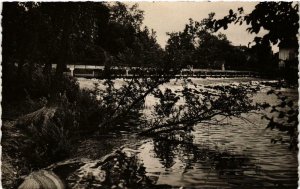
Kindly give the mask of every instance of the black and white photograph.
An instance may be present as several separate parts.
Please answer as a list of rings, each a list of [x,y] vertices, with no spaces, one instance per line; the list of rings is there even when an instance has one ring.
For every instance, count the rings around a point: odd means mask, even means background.
[[[297,189],[299,181],[298,172],[298,107],[299,2],[295,1],[128,1],[75,1],[61,2],[6,1],[1,3],[1,112],[1,188],[6,189]]]

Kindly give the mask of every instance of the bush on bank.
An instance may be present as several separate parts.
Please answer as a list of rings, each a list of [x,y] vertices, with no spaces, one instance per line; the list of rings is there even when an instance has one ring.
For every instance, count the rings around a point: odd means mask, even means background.
[[[119,125],[128,118],[125,113],[117,119],[111,115],[119,114],[126,111],[126,108],[122,109],[123,105],[116,105],[126,89],[129,96],[123,99],[127,108],[126,103],[132,102],[139,94],[138,89],[139,85],[129,88],[124,87],[121,91],[110,86],[105,90],[101,91],[97,87],[93,90],[79,89],[79,85],[75,78],[66,75],[58,76],[54,73],[48,74],[44,74],[41,68],[37,67],[30,76],[25,69],[17,78],[14,73],[4,81],[5,93],[2,103],[3,109],[5,113],[5,117],[12,120],[17,119],[15,126],[20,129],[26,134],[28,140],[22,148],[22,152],[27,159],[30,160],[30,167],[36,168],[45,166],[68,157],[76,147],[76,142],[85,135],[89,136],[98,132],[99,134],[117,129],[114,125]],[[110,123],[113,118],[116,122]],[[100,125],[100,124],[106,121],[106,124]],[[131,108],[135,109],[136,105]],[[102,98],[98,98],[100,94]],[[14,85],[18,83],[22,84]]]

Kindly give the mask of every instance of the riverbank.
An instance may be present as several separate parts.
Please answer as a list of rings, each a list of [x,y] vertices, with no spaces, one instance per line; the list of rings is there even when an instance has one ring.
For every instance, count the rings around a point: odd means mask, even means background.
[[[10,188],[12,189],[16,188],[23,182],[24,178],[32,172],[36,170],[42,169],[48,167],[33,167],[32,163],[33,159],[27,159],[24,154],[30,145],[33,141],[25,135],[24,131],[16,127],[15,128],[16,121],[2,121],[2,163],[2,186],[6,188]],[[110,134],[112,135],[108,135],[98,136],[98,135],[86,137],[86,136],[80,138],[71,145],[73,145],[73,149],[67,159],[76,159],[80,162],[80,159],[85,159],[96,160],[100,159],[104,156],[111,153],[115,150],[127,144],[133,144],[137,141],[136,136],[130,135],[123,136]]]

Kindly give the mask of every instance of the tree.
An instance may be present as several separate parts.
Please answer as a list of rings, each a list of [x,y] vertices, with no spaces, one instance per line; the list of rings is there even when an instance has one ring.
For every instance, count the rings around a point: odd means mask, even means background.
[[[4,44],[6,45],[6,39],[12,43],[7,45],[8,46],[15,45],[11,48],[8,49],[2,53],[5,57],[12,54],[7,50],[22,48],[18,51],[14,50],[14,52],[17,56],[20,69],[23,67],[24,61],[28,62],[32,65],[36,63],[46,64],[57,63],[57,73],[61,74],[64,70],[66,63],[75,61],[83,58],[79,56],[87,56],[82,53],[89,50],[87,49],[95,48],[95,44],[94,42],[97,37],[96,32],[100,27],[105,27],[105,24],[109,17],[108,8],[102,3],[69,3],[4,3],[3,19],[4,33]],[[13,33],[12,37],[9,38],[8,33]]]
[[[188,65],[192,65],[198,68],[208,68],[221,69],[221,65],[216,65],[220,62],[226,62],[226,67],[233,69],[242,69],[246,67],[242,65],[247,62],[245,51],[240,51],[238,47],[234,47],[227,38],[225,34],[220,33],[216,35],[211,29],[207,27],[207,23],[211,21],[214,17],[214,13],[210,13],[208,18],[204,19],[200,22],[194,21],[191,19],[189,20],[189,24],[187,24],[182,32],[169,33],[169,38],[166,47],[166,51],[169,61],[174,65],[182,65],[182,67],[186,67]],[[240,53],[233,53],[237,51]]]
[[[136,65],[139,65],[147,67],[155,67],[159,66],[159,67],[164,64],[163,60],[164,54],[164,52],[160,46],[157,42],[156,38],[156,34],[154,30],[153,29],[149,30],[148,27],[143,27],[145,28],[138,33],[136,42],[134,44],[134,49],[136,53],[137,51],[137,55],[138,61],[139,59],[141,63]]]
[[[139,10],[137,5],[129,7],[122,3],[110,4],[99,2],[84,2],[76,3],[72,2],[54,3],[39,3],[28,2],[24,3],[4,3],[3,14],[3,76],[4,80],[3,85],[8,95],[3,95],[10,97],[11,92],[20,96],[31,95],[33,80],[48,80],[46,85],[53,89],[58,88],[58,91],[52,90],[54,94],[63,89],[60,84],[62,72],[66,71],[66,64],[74,64],[79,63],[96,64],[127,65],[160,64],[163,53],[155,38],[155,32],[150,33],[148,29],[141,29],[141,25],[143,20],[143,12]],[[42,66],[43,72],[48,78],[33,78]],[[51,70],[51,64],[57,64],[56,75],[57,78],[52,79]],[[155,57],[154,61],[150,60]]]
[[[198,60],[203,62],[202,64],[206,66],[208,68],[215,68],[220,69],[220,65],[219,67],[215,67],[214,63],[221,61],[222,61],[226,62],[226,66],[229,66],[231,63],[228,58],[231,54],[231,52],[234,48],[227,39],[226,35],[222,34],[217,35],[213,35],[210,33],[202,33],[201,37],[200,38],[199,46],[197,49],[197,53],[199,57]]]
[[[105,28],[109,17],[109,10],[104,3],[93,3],[89,2],[83,3],[74,3],[70,2],[58,3],[35,3],[31,2],[21,3],[12,3],[8,2],[3,5],[3,59],[3,80],[4,96],[13,99],[31,96],[35,98],[42,94],[49,93],[46,98],[53,98],[57,94],[63,92],[63,80],[62,75],[66,68],[66,64],[76,62],[88,58],[89,55],[100,58],[105,59],[103,48],[94,42],[98,38],[97,33],[100,27]],[[57,64],[56,75],[51,74],[51,64]],[[43,66],[45,77],[41,75],[40,70]]]
[[[166,47],[167,59],[171,64],[176,65],[180,67],[185,67],[188,65],[193,65],[193,60],[196,42],[195,40],[196,38],[196,33],[198,29],[199,31],[199,23],[195,22],[191,19],[189,20],[189,24],[187,24],[182,32],[179,32],[167,33],[169,36]]]
[[[95,42],[99,37],[98,32],[102,27],[105,28],[109,17],[109,10],[105,4],[101,3],[93,3],[89,2],[75,3],[69,3],[49,3],[41,4],[42,11],[45,15],[49,17],[51,27],[50,31],[56,35],[56,46],[57,50],[56,57],[59,62],[58,63],[57,72],[60,73],[65,70],[65,64],[75,62],[81,59],[85,59],[89,51],[91,52],[99,48]],[[101,51],[97,53],[102,53]]]
[[[160,102],[155,107],[155,117],[146,124],[150,125],[140,134],[145,135],[164,136],[168,138],[177,137],[185,138],[190,132],[194,130],[193,127],[200,123],[207,122],[211,124],[214,124],[213,118],[218,115],[219,116],[229,117],[234,116],[238,117],[242,114],[257,109],[257,105],[252,102],[251,97],[256,91],[256,89],[250,86],[245,85],[233,86],[234,85],[222,86],[208,87],[205,89],[199,89],[196,84],[194,84],[195,88],[186,86],[185,85],[181,91],[173,92],[167,88],[164,92],[159,90],[156,96],[160,98]],[[184,103],[178,107],[175,106],[177,102],[181,97],[183,99]]]
[[[271,106],[270,104],[266,103],[262,104],[261,106],[265,111],[270,112],[266,115],[262,116],[262,119],[265,119],[269,121],[269,122],[266,128],[271,130],[275,129],[281,132],[287,134],[290,138],[286,138],[283,134],[281,134],[276,137],[271,139],[271,142],[275,144],[277,142],[289,144],[289,148],[292,149],[297,150],[298,148],[298,137],[299,133],[298,130],[299,120],[298,122],[299,109],[298,105],[294,100],[287,96],[283,94],[279,91],[270,90],[266,93],[269,95],[274,95],[278,99],[278,103],[274,105]]]
[[[103,38],[103,46],[110,52],[114,59],[112,63],[116,65],[137,66],[150,66],[155,64],[160,65],[163,52],[161,48],[158,44],[156,40],[156,36],[153,30],[149,31],[148,27],[142,28],[143,16],[143,11],[139,10],[137,3],[130,7],[122,3],[118,2],[110,6],[111,11],[111,15],[107,31]]]
[[[248,32],[258,34],[262,29],[269,32],[262,37],[256,37],[254,42],[261,43],[272,43],[273,45],[277,44],[281,42],[292,40],[297,40],[298,28],[299,28],[298,3],[290,2],[261,2],[256,5],[254,10],[249,14],[244,14],[243,8],[238,8],[238,12],[233,12],[233,10],[229,10],[229,14],[222,19],[213,19],[209,22],[207,26],[217,31],[221,28],[228,29],[228,24],[232,23],[237,24],[241,24],[245,23],[250,26],[247,29]]]

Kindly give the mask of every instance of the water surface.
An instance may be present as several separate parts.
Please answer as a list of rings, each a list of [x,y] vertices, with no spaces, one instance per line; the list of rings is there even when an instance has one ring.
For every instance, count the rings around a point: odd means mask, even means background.
[[[152,139],[143,140],[136,144],[131,143],[131,147],[137,149],[139,153],[139,157],[146,167],[147,175],[153,178],[157,184],[167,184],[175,187],[194,188],[297,188],[298,175],[297,172],[298,163],[297,158],[297,152],[289,150],[287,144],[272,144],[269,140],[279,134],[278,131],[266,130],[267,120],[261,119],[261,115],[248,113],[243,115],[248,121],[236,118],[222,120],[223,124],[219,125],[203,124],[197,124],[193,133],[193,143],[174,143],[167,141],[163,141]],[[253,78],[234,79],[195,79],[194,82],[201,86],[214,85],[223,85],[242,82],[256,85],[262,80]],[[262,85],[259,93],[253,97],[255,102],[267,102],[273,104],[279,102],[275,96],[265,94],[271,87]],[[146,98],[146,104],[144,114],[150,117],[151,109],[156,102],[154,97],[150,96]],[[281,88],[275,90],[279,90],[297,102],[298,98],[298,94],[297,90]],[[97,80],[87,80],[81,79],[80,82],[81,87],[92,87],[94,82],[102,82]],[[181,81],[174,81],[163,86],[175,90],[181,87]],[[115,81],[120,87],[122,80]]]

